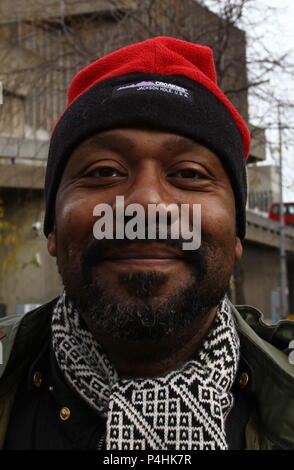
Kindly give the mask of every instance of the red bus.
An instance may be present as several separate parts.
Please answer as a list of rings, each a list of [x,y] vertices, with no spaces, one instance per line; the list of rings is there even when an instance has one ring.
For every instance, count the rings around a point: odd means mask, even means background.
[[[284,211],[284,216],[285,224],[294,226],[294,202],[285,202],[287,203],[283,203],[284,208],[283,213]],[[273,220],[279,221],[280,219],[280,203],[278,202],[273,202],[270,207],[269,212],[269,218]]]

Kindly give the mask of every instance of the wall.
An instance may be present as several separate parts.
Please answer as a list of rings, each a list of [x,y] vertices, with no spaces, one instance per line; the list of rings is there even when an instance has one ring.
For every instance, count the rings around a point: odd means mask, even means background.
[[[279,191],[279,167],[271,165],[265,165],[257,166],[253,165],[248,167],[247,166],[248,182],[248,190],[249,194],[248,201],[248,207],[253,208],[258,207],[261,211],[268,212],[271,203],[280,200]]]
[[[240,265],[244,275],[244,289],[245,303],[253,306],[259,309],[263,314],[265,319],[270,322],[272,318],[271,305],[271,291],[277,291],[279,280],[279,250],[274,248],[268,247],[264,245],[256,244],[249,242],[245,242],[243,256],[241,260]],[[293,252],[290,257],[288,253],[288,277],[291,281],[293,286],[294,268]],[[290,308],[293,308],[293,293],[291,293]],[[294,313],[291,309],[290,312]]]
[[[1,198],[4,202],[4,219],[13,224],[13,230],[10,230],[10,234],[14,234],[15,243],[4,246],[3,238],[0,245],[0,303],[7,304],[7,314],[14,313],[14,304],[33,303],[43,303],[55,297],[61,291],[61,284],[57,270],[55,259],[51,258],[47,251],[46,240],[41,231],[40,235],[32,228],[32,224],[43,219],[43,191],[1,189]]]

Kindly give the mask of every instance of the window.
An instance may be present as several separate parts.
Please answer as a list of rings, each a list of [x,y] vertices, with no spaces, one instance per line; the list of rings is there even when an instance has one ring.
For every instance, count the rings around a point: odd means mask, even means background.
[[[287,204],[286,207],[287,208],[286,213],[290,215],[294,215],[294,204]]]

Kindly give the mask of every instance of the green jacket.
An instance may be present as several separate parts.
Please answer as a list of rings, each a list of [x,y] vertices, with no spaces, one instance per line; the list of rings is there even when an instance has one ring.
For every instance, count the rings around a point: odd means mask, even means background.
[[[246,444],[248,450],[294,450],[294,365],[290,365],[289,356],[291,352],[288,348],[290,341],[294,339],[294,322],[284,321],[274,325],[266,325],[262,320],[262,314],[256,309],[250,306],[239,306],[235,307],[231,304],[240,337],[243,356],[252,369],[254,384],[254,389],[256,406],[246,427]],[[0,361],[3,354],[3,363],[0,367],[0,447],[2,449],[17,387],[24,372],[49,336],[52,307],[57,300],[56,299],[22,316],[15,315],[6,317],[0,320]]]

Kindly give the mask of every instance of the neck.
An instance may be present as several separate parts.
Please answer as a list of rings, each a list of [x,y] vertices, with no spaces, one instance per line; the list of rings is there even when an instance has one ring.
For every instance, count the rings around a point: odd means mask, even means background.
[[[195,320],[195,322],[179,334],[167,337],[161,340],[144,340],[140,341],[118,340],[103,332],[100,332],[94,336],[101,345],[111,361],[120,377],[125,378],[137,377],[148,378],[165,375],[171,371],[181,367],[189,360],[196,356],[197,352],[208,333],[216,316],[218,307],[214,307],[204,318]]]

